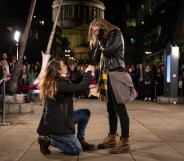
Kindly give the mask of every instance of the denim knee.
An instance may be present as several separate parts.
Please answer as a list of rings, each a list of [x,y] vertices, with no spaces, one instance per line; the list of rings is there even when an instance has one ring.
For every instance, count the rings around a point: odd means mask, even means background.
[[[84,111],[87,117],[90,117],[91,115],[91,113],[89,109],[84,109]]]
[[[79,155],[82,151],[82,147],[75,147],[75,149],[74,149],[69,152],[64,152],[65,154],[74,155]]]

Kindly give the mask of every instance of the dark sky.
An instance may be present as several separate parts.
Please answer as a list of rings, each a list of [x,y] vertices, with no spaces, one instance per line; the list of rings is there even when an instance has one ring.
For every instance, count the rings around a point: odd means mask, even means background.
[[[7,23],[18,23],[25,22],[27,19],[30,7],[32,0],[0,0],[0,24]],[[52,16],[52,7],[51,7],[53,0],[37,0],[34,12],[34,16],[35,15],[38,17],[46,19],[51,20]],[[108,7],[106,4],[106,15],[108,15],[107,13]],[[105,3],[106,0],[100,0]]]
[[[30,7],[32,0],[0,0],[0,23],[10,23],[14,22],[16,23],[23,22],[27,19]],[[51,5],[53,0],[37,0],[34,12],[34,16],[35,15],[42,18],[45,17],[49,19],[51,19],[52,9],[51,10]]]

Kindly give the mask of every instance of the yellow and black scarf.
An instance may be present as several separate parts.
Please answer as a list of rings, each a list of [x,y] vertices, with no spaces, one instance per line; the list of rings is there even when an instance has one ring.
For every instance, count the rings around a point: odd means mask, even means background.
[[[107,73],[103,70],[104,68],[104,64],[105,66],[104,61],[104,55],[105,54],[101,53],[100,62],[100,73],[98,83],[98,92],[100,93],[99,98],[100,101],[104,101],[108,102],[107,91],[108,87],[107,89]]]

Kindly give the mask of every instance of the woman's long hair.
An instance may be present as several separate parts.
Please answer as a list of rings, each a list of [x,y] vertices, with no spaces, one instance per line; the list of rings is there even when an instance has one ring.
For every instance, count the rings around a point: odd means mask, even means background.
[[[93,33],[95,32],[92,31],[92,26],[98,26],[103,29],[104,29],[104,36],[102,37],[107,38],[109,33],[109,32],[115,29],[121,30],[116,26],[115,26],[109,22],[104,19],[94,19],[91,23],[89,27],[88,35],[88,39],[89,45],[91,49],[94,48],[97,42],[97,35]]]
[[[59,73],[58,70],[61,70],[61,64],[62,60],[60,59],[54,59],[50,61],[46,69],[39,85],[40,89],[40,98],[43,100],[46,94],[49,98],[53,98],[54,100],[54,97],[57,91],[57,86],[56,81],[59,77]]]

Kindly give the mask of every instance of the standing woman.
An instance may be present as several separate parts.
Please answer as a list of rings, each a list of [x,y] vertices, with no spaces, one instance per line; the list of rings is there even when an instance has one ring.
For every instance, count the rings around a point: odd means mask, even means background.
[[[83,150],[92,150],[96,147],[92,144],[88,144],[85,140],[84,136],[86,127],[88,123],[90,116],[90,111],[87,109],[79,109],[74,111],[73,106],[73,93],[85,93],[88,89],[89,84],[91,79],[91,72],[94,71],[94,67],[90,65],[88,67],[85,74],[83,74],[83,78],[80,84],[75,84],[71,82],[67,79],[67,67],[62,60],[58,59],[54,59],[49,63],[44,75],[40,83],[40,97],[45,100],[45,110],[43,114],[43,127],[42,125],[44,131],[47,136],[38,136],[38,142],[40,145],[40,149],[41,153],[46,154],[51,154],[51,151],[47,148],[51,145],[62,150],[66,154],[73,155],[77,155]],[[77,124],[77,138],[75,135],[75,124]]]
[[[98,145],[98,149],[102,149],[111,148],[109,151],[110,154],[114,154],[123,153],[129,151],[130,147],[129,142],[129,118],[125,104],[121,104],[117,103],[112,86],[112,83],[109,78],[109,73],[118,72],[120,77],[121,73],[126,71],[124,59],[124,51],[125,49],[123,36],[119,28],[113,25],[107,21],[103,19],[94,19],[91,23],[89,28],[88,37],[89,45],[91,49],[95,48],[94,56],[96,61],[100,62],[100,74],[101,80],[99,80],[100,99],[106,101],[108,115],[109,123],[109,131],[108,135],[101,144]],[[116,143],[117,129],[118,117],[119,117],[121,129],[121,135],[120,140]],[[101,83],[103,79],[103,84]]]

